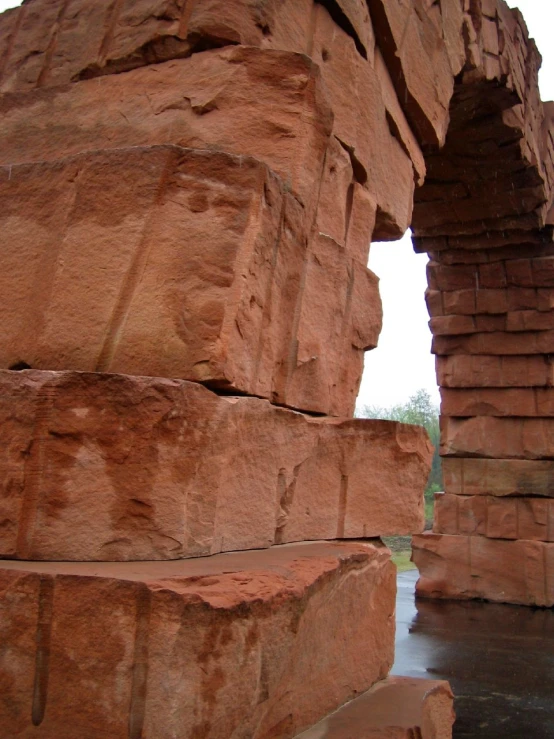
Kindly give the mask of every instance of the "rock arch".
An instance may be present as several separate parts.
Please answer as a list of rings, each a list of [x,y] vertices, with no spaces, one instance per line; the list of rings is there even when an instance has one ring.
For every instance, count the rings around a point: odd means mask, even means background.
[[[421,594],[442,597],[477,597],[527,604],[549,602],[554,586],[551,544],[553,502],[552,372],[553,324],[551,308],[554,256],[552,220],[552,104],[540,101],[537,76],[541,58],[520,14],[501,2],[473,3],[465,20],[466,63],[456,80],[450,107],[450,122],[444,148],[426,156],[427,179],[416,195],[413,224],[415,249],[430,254],[427,297],[441,398],[441,432],[446,495],[437,497],[434,533],[414,538],[415,560],[423,573],[418,588]]]
[[[416,248],[431,253],[428,296],[443,395],[443,439],[447,492],[437,505],[436,533],[415,538],[421,594],[553,605],[551,439],[550,403],[551,281],[551,108],[537,96],[538,55],[519,15],[498,0],[29,0],[0,18],[0,309],[4,321],[0,341],[0,603],[8,648],[6,689],[0,697],[0,725],[9,735],[66,736],[69,715],[96,734],[227,739],[230,733],[255,739],[290,738],[389,674],[394,646],[395,571],[378,536],[422,531],[422,493],[432,450],[420,428],[351,419],[365,351],[376,345],[382,321],[377,278],[365,267],[371,240],[397,238],[413,223]],[[434,685],[444,727],[451,725],[450,695],[445,685]]]

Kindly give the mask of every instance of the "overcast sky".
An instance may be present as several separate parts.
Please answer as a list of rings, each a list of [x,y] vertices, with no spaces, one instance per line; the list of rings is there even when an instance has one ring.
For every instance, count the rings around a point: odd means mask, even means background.
[[[426,255],[414,255],[408,235],[401,242],[372,245],[369,266],[380,277],[385,319],[378,349],[366,354],[366,366],[359,396],[359,403],[386,406],[405,401],[420,388],[426,388],[438,403],[438,396],[434,372],[434,359],[430,353],[431,336],[427,325],[428,317],[424,301]],[[554,0],[507,0],[510,7],[519,7],[526,19],[530,34],[535,40],[544,58],[540,79],[541,93],[544,100],[554,100],[554,50],[551,37],[554,26]],[[21,4],[10,0],[0,0],[0,11]]]

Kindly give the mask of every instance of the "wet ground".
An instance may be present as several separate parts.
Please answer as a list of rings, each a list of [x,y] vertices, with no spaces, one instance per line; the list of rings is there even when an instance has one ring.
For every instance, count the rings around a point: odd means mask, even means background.
[[[392,674],[448,680],[456,696],[455,706],[457,717],[453,738],[505,739],[554,739],[554,609],[541,609],[473,602],[415,600],[413,593],[418,571],[408,571],[398,577],[396,660]]]

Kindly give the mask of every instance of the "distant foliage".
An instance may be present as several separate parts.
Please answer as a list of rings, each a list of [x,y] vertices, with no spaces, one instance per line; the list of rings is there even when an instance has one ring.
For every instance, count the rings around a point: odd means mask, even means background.
[[[405,403],[392,406],[386,408],[373,405],[366,405],[356,410],[357,417],[362,418],[391,420],[406,423],[423,426],[427,431],[434,448],[434,456],[425,494],[427,499],[432,499],[433,493],[443,489],[441,461],[439,454],[440,433],[439,420],[439,408],[432,401],[430,394],[424,389],[420,389]]]

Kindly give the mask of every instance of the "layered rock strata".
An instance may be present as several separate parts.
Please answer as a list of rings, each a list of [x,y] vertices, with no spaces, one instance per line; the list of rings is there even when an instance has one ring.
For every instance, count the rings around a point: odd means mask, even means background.
[[[417,193],[414,211],[415,250],[429,252],[427,301],[441,398],[441,453],[443,457],[445,495],[436,499],[434,534],[414,537],[414,559],[422,573],[417,593],[431,597],[473,597],[532,605],[552,605],[554,597],[550,512],[554,442],[552,422],[553,262],[554,254],[552,222],[553,174],[552,104],[540,102],[537,77],[541,59],[518,11],[508,9],[504,2],[474,3],[469,11],[469,52],[463,72],[456,82],[450,106],[451,120],[443,150],[426,157],[427,180]]]
[[[5,736],[83,737],[178,737],[182,739],[228,739],[232,736],[264,737],[293,736],[379,679],[385,678],[392,664],[394,647],[395,568],[382,544],[342,542],[283,546],[260,552],[236,553],[180,562],[138,563],[3,563],[0,572],[0,610],[4,645],[0,661],[3,689],[0,698],[0,723]]]
[[[433,449],[422,428],[393,422],[306,416],[255,398],[218,396],[196,383],[166,379],[77,372],[3,371],[0,378],[0,557],[36,560],[160,560],[214,554],[223,551],[255,549],[288,542],[323,539],[364,538],[423,530],[422,490],[425,485]]]
[[[366,267],[371,239],[396,239],[410,224],[415,189],[427,172],[422,150],[444,138],[449,97],[459,66],[451,21],[435,10],[386,20],[391,9],[354,0],[276,2],[205,0],[31,0],[0,16],[0,306],[6,319],[0,339],[0,584],[1,663],[0,734],[8,736],[209,739],[290,739],[388,675],[393,655],[395,578],[389,552],[374,537],[422,530],[422,493],[430,461],[429,441],[421,430],[399,424],[352,419],[365,351],[376,346],[382,320],[377,278]],[[399,56],[399,27],[409,20],[414,31]],[[414,75],[414,55],[423,55],[421,72]],[[437,40],[432,55],[420,35]]]
[[[365,350],[375,346],[382,319],[376,279],[366,268],[370,240],[397,238],[413,222],[416,249],[430,254],[428,301],[442,395],[446,492],[480,499],[439,502],[437,529],[415,543],[423,574],[419,592],[438,597],[481,597],[546,605],[551,602],[551,541],[543,500],[552,497],[552,255],[553,109],[538,98],[538,53],[519,14],[500,0],[427,2],[154,0],[31,0],[0,17],[0,180],[1,212],[0,305],[4,319],[0,355],[3,372],[6,437],[0,526],[5,556],[131,560],[212,555],[203,562],[5,563],[8,660],[3,684],[15,686],[4,704],[6,734],[58,737],[78,725],[82,735],[231,737],[290,738],[387,674],[392,646],[390,592],[374,574],[391,570],[385,550],[365,544],[300,545],[302,566],[280,559],[280,571],[258,580],[277,543],[298,539],[362,537],[418,530],[427,446],[422,436],[397,425],[351,421]],[[263,659],[243,630],[259,606],[270,657]],[[212,554],[233,547],[249,549],[240,583],[227,555]],[[372,619],[357,613],[380,589]],[[175,611],[157,622],[158,597]],[[198,582],[218,589],[213,596],[198,593]],[[227,681],[240,664],[245,680]],[[218,632],[222,620],[240,634]]]
[[[89,152],[53,162],[5,167],[0,189],[3,205],[0,222],[6,242],[3,249],[0,303],[7,313],[0,348],[0,363],[7,368],[25,366],[53,369],[71,369],[181,378],[269,399],[306,410],[345,416],[351,413],[362,368],[364,350],[376,346],[381,326],[381,307],[377,278],[344,246],[325,234],[314,234],[306,210],[282,180],[257,159],[214,151],[165,146],[152,146]]]

